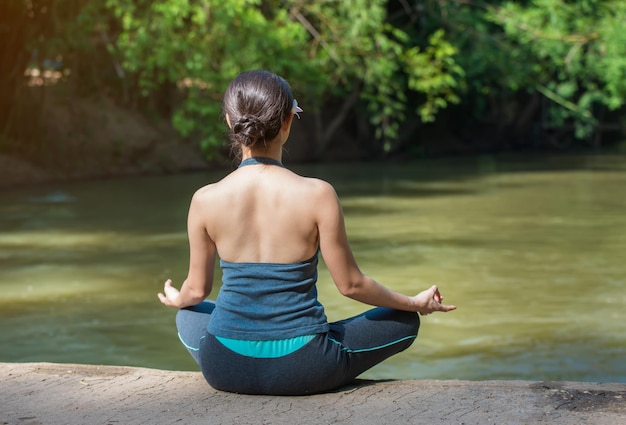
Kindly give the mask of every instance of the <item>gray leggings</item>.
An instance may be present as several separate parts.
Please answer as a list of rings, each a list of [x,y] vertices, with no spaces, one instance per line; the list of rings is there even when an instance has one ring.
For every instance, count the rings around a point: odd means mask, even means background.
[[[176,322],[180,339],[199,365],[206,380],[215,389],[232,392],[250,394],[291,395],[302,395],[329,391],[350,383],[360,374],[391,356],[408,348],[417,336],[420,322],[418,314],[385,308],[375,308],[357,316],[330,324],[330,331],[317,336],[303,347],[293,353],[277,358],[258,358],[241,355],[228,349],[206,330],[215,306],[213,302],[206,301],[196,306],[180,310],[177,315]]]

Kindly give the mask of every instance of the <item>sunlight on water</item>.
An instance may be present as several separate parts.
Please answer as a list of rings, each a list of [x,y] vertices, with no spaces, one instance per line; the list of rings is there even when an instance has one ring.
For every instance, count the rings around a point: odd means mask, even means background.
[[[626,195],[626,156],[596,156],[529,159],[487,157],[394,164],[354,164],[295,167],[302,174],[324,178],[334,184],[342,200],[351,244],[362,270],[388,286],[410,295],[438,283],[447,302],[459,305],[456,312],[423,317],[419,338],[410,349],[366,373],[365,378],[552,379],[626,382]],[[172,369],[194,369],[194,365],[177,339],[173,323],[174,311],[160,306],[155,295],[168,276],[179,282],[185,277],[188,258],[185,224],[188,202],[195,188],[219,178],[223,174],[158,177],[67,185],[0,192],[0,361],[48,361],[131,365]],[[362,312],[365,307],[339,295],[322,262],[318,292],[331,321]]]
[[[114,283],[115,276],[133,272],[137,268],[137,264],[127,261],[109,264],[107,259],[106,269],[102,269],[101,260],[97,258],[101,253],[120,251],[120,241],[123,241],[123,251],[150,252],[162,247],[169,247],[177,244],[183,246],[187,243],[186,233],[146,235],[142,237],[129,238],[128,233],[116,232],[99,232],[83,233],[65,230],[35,232],[31,230],[24,232],[0,233],[0,238],[3,284],[2,302],[20,299],[24,300],[35,297],[48,299],[60,296],[75,295],[82,293],[107,292]]]

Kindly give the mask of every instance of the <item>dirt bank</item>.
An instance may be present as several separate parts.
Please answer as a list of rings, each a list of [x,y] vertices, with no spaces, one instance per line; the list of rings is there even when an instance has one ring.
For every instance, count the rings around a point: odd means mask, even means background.
[[[4,139],[0,151],[0,189],[56,181],[106,178],[142,174],[171,173],[193,170],[206,169],[208,164],[198,146],[179,137],[169,123],[162,120],[151,120],[135,111],[122,108],[105,97],[84,98],[68,100],[57,96],[45,96],[37,105],[37,114],[32,117],[31,128],[21,128],[18,137]]]

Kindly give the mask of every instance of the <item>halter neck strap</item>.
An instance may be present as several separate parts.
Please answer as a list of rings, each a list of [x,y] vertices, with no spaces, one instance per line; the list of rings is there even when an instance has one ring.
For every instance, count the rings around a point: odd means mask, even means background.
[[[255,165],[259,164],[268,165],[275,165],[280,167],[285,168],[285,167],[281,162],[269,157],[251,157],[242,161],[238,167],[239,168],[249,165]]]

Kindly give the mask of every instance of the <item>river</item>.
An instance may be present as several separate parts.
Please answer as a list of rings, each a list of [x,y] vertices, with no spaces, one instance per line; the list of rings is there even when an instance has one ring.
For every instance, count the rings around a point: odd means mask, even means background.
[[[396,163],[372,163],[294,166],[300,174],[323,178],[334,184],[343,204],[350,242],[362,270],[386,285],[406,294],[413,294],[438,283],[446,302],[458,305],[457,311],[423,317],[419,337],[411,348],[367,372],[362,378],[508,379],[600,381],[626,382],[626,155],[503,157],[484,156]],[[178,341],[173,320],[175,311],[162,306],[155,296],[169,276],[179,285],[186,274],[188,251],[185,226],[188,203],[194,190],[225,175],[221,172],[57,184],[0,192],[0,362],[40,361],[140,366],[167,369],[196,370],[195,365]],[[320,269],[319,296],[331,321],[361,312],[366,307],[339,295],[322,262]]]

